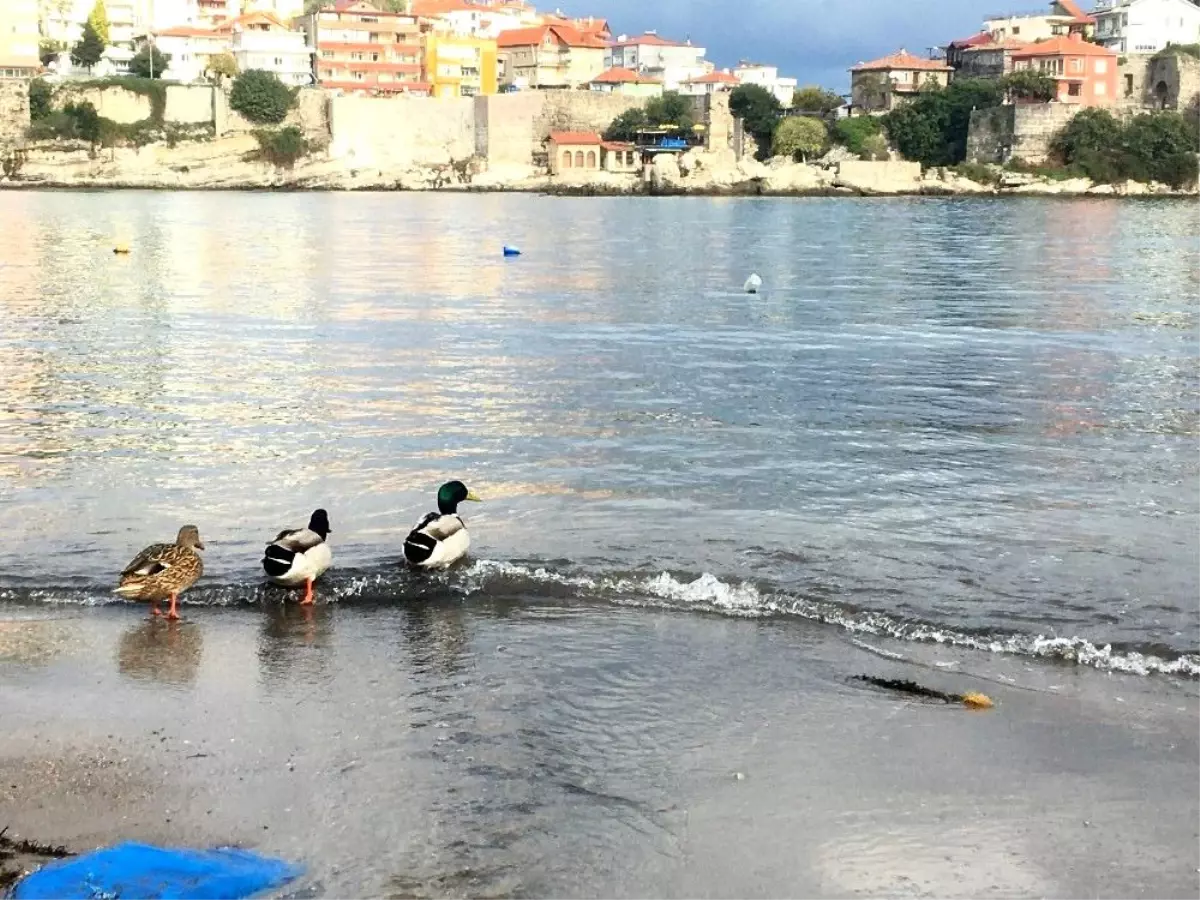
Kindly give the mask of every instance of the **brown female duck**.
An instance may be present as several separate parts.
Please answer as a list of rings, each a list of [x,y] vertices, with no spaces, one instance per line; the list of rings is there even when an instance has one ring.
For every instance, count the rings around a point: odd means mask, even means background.
[[[196,549],[205,549],[195,525],[187,525],[180,529],[175,544],[154,544],[141,551],[123,570],[115,593],[127,599],[152,603],[152,615],[159,615],[158,602],[169,598],[170,604],[167,619],[179,619],[176,606],[179,593],[191,587],[203,574],[203,562]]]

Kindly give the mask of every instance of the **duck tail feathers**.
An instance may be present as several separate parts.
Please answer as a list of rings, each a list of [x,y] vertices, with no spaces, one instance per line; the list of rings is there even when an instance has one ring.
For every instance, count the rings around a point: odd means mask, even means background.
[[[267,547],[262,561],[263,567],[267,575],[273,577],[280,577],[286,574],[292,567],[295,557],[295,552],[276,544],[272,544]]]
[[[422,532],[415,530],[407,536],[404,545],[405,558],[411,563],[418,565],[428,561],[437,545],[436,539]]]

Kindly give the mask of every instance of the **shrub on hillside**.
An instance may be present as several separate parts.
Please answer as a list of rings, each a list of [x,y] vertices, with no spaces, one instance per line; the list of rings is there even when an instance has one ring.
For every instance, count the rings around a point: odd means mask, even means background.
[[[295,100],[294,93],[275,74],[263,70],[251,69],[240,74],[234,79],[230,95],[230,107],[252,122],[262,124],[278,124],[284,121]]]
[[[939,166],[954,165],[965,160],[967,137],[971,113],[975,110],[999,106],[1005,92],[997,80],[967,78],[954,80],[947,88],[927,87],[908,103],[884,116],[884,124],[891,142],[906,159],[919,162],[924,166]]]
[[[53,91],[51,85],[44,78],[35,78],[29,82],[29,101],[31,122],[35,122],[46,118],[53,111],[52,104]]]
[[[734,89],[730,95],[730,111],[736,117],[742,119],[745,130],[753,137],[759,148],[758,155],[760,159],[769,155],[775,130],[782,116],[783,109],[777,98],[769,91],[759,85],[743,84]]]
[[[261,158],[280,168],[289,169],[293,168],[296,162],[310,151],[311,146],[301,130],[295,126],[286,126],[279,129],[254,129],[253,134],[259,145]]]
[[[1196,136],[1188,117],[1173,111],[1162,111],[1142,114],[1123,124],[1105,110],[1087,109],[1079,112],[1055,137],[1051,149],[1061,162],[1095,181],[1110,182],[1132,179],[1140,181],[1160,181],[1178,189],[1197,182]]]
[[[856,116],[840,119],[833,125],[832,132],[835,141],[844,145],[847,149],[863,158],[867,158],[868,142],[873,138],[878,136],[882,139],[883,126],[879,118],[872,116]]]
[[[779,124],[773,136],[772,153],[776,156],[784,156],[802,161],[822,153],[828,145],[828,131],[823,121],[814,117],[792,116],[783,119]]]

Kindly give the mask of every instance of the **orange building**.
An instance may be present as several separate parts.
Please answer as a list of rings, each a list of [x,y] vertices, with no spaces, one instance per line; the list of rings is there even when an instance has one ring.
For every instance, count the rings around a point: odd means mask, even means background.
[[[1042,72],[1055,79],[1057,86],[1056,101],[1094,107],[1110,106],[1117,101],[1118,61],[1117,52],[1084,40],[1077,32],[1029,45],[1012,53],[1012,71],[1033,70]]]
[[[424,77],[423,56],[423,35],[434,30],[432,21],[417,16],[383,11],[365,0],[337,0],[333,6],[321,9],[308,18],[306,25],[311,44],[316,48],[316,79],[321,87],[362,94],[403,93],[429,96],[432,86]]]

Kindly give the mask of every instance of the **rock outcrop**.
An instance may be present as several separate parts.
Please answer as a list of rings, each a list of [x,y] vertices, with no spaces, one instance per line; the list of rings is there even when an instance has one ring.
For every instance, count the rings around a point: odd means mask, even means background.
[[[1109,185],[1078,178],[1054,180],[1031,173],[1008,171],[995,166],[969,169],[975,180],[954,169],[934,168],[922,171],[917,163],[844,159],[808,164],[777,157],[764,164],[749,158],[737,159],[731,150],[709,151],[695,149],[682,154],[658,154],[647,174],[616,174],[603,171],[552,176],[530,165],[489,165],[478,157],[441,164],[399,168],[384,164],[358,165],[320,151],[299,159],[293,168],[279,168],[260,159],[257,140],[245,134],[209,140],[92,151],[86,144],[65,142],[32,145],[11,159],[6,158],[0,186],[179,189],[410,190],[513,191],[583,194],[811,195],[850,194],[867,196],[996,194],[1001,195],[1126,196],[1185,194],[1163,185],[1131,182]]]

